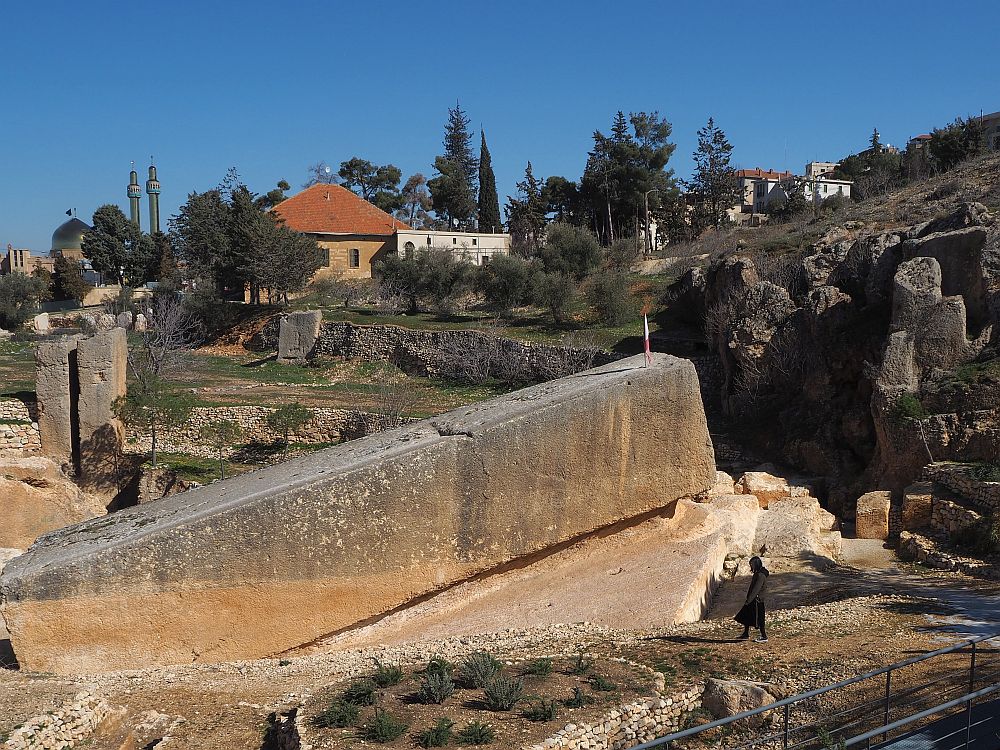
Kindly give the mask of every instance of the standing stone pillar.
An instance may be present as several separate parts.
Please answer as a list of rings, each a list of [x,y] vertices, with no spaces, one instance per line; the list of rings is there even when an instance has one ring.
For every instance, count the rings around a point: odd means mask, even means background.
[[[282,316],[279,322],[278,347],[277,362],[281,364],[304,364],[314,348],[320,336],[322,320],[322,312],[318,310],[295,312]]]
[[[72,467],[75,472],[75,457],[78,434],[75,429],[77,337],[39,342],[36,350],[36,390],[38,406],[38,419],[42,452],[58,464]]]
[[[125,330],[116,328],[79,341],[77,353],[77,365],[79,384],[78,410],[80,450],[80,474],[88,484],[110,488],[117,482],[117,462],[123,440],[123,424],[114,416],[113,401],[126,393],[127,342]]]

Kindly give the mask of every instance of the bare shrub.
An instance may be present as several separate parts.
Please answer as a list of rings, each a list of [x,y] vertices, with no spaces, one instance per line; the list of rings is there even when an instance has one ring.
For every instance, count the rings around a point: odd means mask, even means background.
[[[419,401],[419,395],[405,377],[390,371],[390,367],[383,367],[376,371],[372,378],[372,382],[369,388],[373,403],[371,413],[377,416],[379,421],[378,427],[382,429],[392,429],[403,425],[406,419],[415,411]]]

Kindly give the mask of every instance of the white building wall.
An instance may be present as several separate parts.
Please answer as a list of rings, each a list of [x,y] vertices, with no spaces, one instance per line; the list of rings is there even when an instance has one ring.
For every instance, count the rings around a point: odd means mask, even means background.
[[[510,251],[510,235],[497,233],[457,232],[419,230],[396,230],[396,248],[399,255],[406,255],[408,251],[414,252],[434,248],[450,250],[478,266],[488,262],[491,257],[498,254],[507,255]]]

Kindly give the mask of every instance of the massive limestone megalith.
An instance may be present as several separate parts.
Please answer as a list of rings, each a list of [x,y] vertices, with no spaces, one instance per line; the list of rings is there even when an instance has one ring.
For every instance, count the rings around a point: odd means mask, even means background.
[[[5,568],[0,579],[0,604],[21,668],[64,673],[268,656],[365,621],[441,588],[712,487],[716,471],[695,369],[689,361],[656,354],[649,368],[636,356],[277,465],[48,534]]]

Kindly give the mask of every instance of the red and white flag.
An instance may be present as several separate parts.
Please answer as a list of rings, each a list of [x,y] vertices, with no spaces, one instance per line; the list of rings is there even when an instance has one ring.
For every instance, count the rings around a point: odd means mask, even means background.
[[[648,320],[648,316],[644,313],[644,349],[646,366],[650,366],[652,359],[651,357],[650,342]]]

